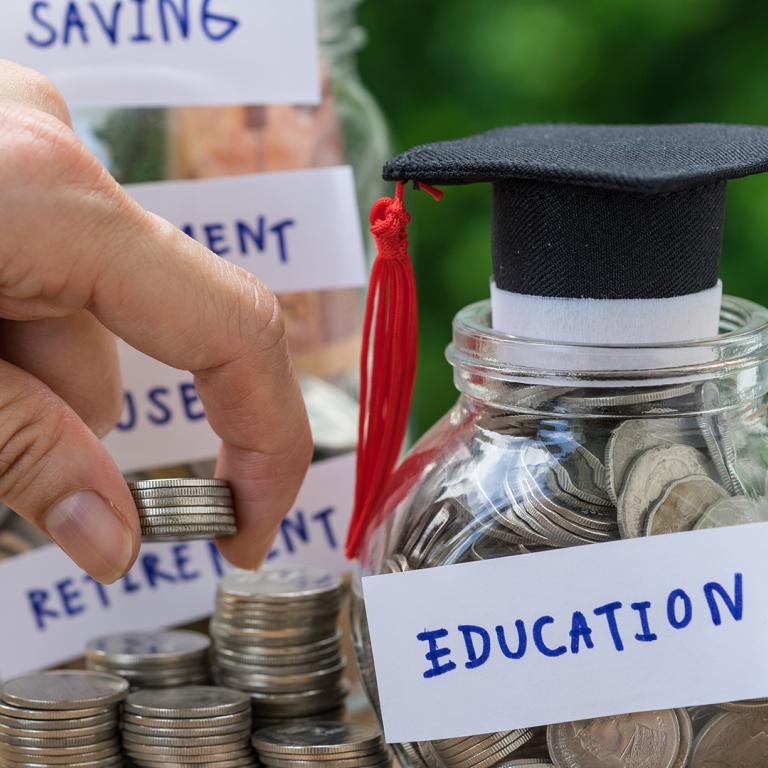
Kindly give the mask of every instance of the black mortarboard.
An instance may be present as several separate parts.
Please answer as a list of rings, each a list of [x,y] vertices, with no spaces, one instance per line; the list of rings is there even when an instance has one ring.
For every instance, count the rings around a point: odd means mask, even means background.
[[[768,127],[716,124],[681,124],[677,125],[525,125],[497,129],[465,139],[423,145],[409,150],[385,164],[384,179],[446,185],[488,182],[493,184],[492,243],[494,278],[499,289],[522,294],[553,297],[609,299],[666,298],[695,293],[713,287],[718,281],[726,180],[768,170]]]

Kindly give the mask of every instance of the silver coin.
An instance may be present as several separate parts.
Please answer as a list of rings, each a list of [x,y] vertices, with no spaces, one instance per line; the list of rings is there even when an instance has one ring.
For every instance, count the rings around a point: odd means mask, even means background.
[[[708,466],[705,456],[695,448],[683,445],[671,445],[652,448],[642,453],[633,463],[628,472],[619,498],[618,509],[618,520],[622,538],[628,538],[642,536],[645,528],[645,521],[652,506],[673,482],[695,475],[708,475]]]
[[[317,569],[280,569],[274,568],[254,572],[246,571],[235,571],[223,577],[219,584],[220,592],[233,596],[267,601],[278,600],[312,599],[324,594],[341,590],[342,582],[339,576]]]
[[[664,446],[689,443],[694,424],[691,419],[681,418],[662,418],[658,419],[635,419],[622,422],[612,433],[606,446],[605,464],[607,477],[607,489],[612,499],[616,504],[623,487],[626,474],[633,461],[643,452],[652,448]]]
[[[187,686],[174,689],[159,691],[140,691],[130,694],[124,703],[124,711],[135,714],[159,718],[172,717],[190,718],[197,717],[211,717],[237,713],[247,710],[250,704],[250,698],[242,692],[224,688],[209,686]]]
[[[176,514],[172,515],[168,514],[148,517],[140,516],[140,522],[142,529],[150,532],[156,528],[201,526],[205,527],[216,526],[220,526],[229,527],[236,526],[236,520],[234,515],[221,515],[203,514],[199,515],[191,513],[182,515]]]
[[[171,717],[159,718],[137,715],[130,712],[125,712],[122,719],[123,727],[167,730],[172,729],[188,730],[186,729],[216,730],[224,728],[239,728],[251,723],[251,714],[248,709],[243,712],[231,715],[225,715],[210,717],[203,717],[183,718]]]
[[[0,689],[0,695],[6,703],[23,708],[32,708],[48,710],[77,710],[87,708],[104,707],[118,703],[124,700],[128,692],[128,682],[116,676],[99,672],[60,670],[20,677],[4,683]]]
[[[650,712],[613,716],[552,725],[547,728],[547,742],[552,760],[560,768],[599,768],[612,765],[621,766],[647,765],[656,768],[672,768],[680,749],[680,725],[674,710],[661,710]]]
[[[181,538],[189,540],[191,539],[230,536],[237,534],[237,528],[233,525],[228,526],[220,524],[221,525],[199,525],[177,526],[157,526],[141,530],[144,539],[161,541],[168,540],[175,540]]]
[[[116,717],[116,710],[111,706],[87,708],[68,709],[59,711],[19,707],[0,701],[0,715],[14,719],[18,718],[31,720],[50,721],[98,718],[104,717],[111,718]]]
[[[152,479],[129,482],[128,486],[132,493],[151,489],[168,488],[203,488],[208,487],[225,488],[230,489],[229,481],[217,479],[189,478],[169,478],[167,479]]]
[[[741,768],[764,768],[768,763],[768,720],[764,713],[742,713],[730,712],[716,718],[708,723],[699,734],[696,740],[690,762],[690,768],[719,768],[723,766],[737,766]]]
[[[723,499],[717,502],[707,509],[696,524],[695,529],[702,529],[723,527],[768,521],[768,504],[764,499],[759,501],[743,497]]]
[[[210,638],[199,632],[177,630],[164,632],[128,632],[99,637],[87,642],[85,653],[88,658],[103,661],[120,666],[176,664],[187,661],[191,658],[206,657],[211,645]]]
[[[199,498],[212,498],[226,500],[230,500],[233,498],[231,489],[228,487],[199,486],[195,487],[153,488],[149,489],[132,491],[133,498],[139,503],[144,503],[149,500],[160,500],[170,498],[186,498],[190,499]]]
[[[149,509],[138,508],[139,517],[142,524],[153,524],[160,521],[162,517],[182,517],[186,520],[195,517],[211,517],[215,520],[221,517],[225,518],[229,521],[233,521],[235,516],[234,510],[230,507],[216,506],[187,506],[175,507],[168,506],[164,507],[157,507]]]
[[[54,730],[49,728],[40,729],[17,725],[0,724],[0,739],[19,737],[43,741],[65,739],[86,739],[91,741],[98,740],[92,737],[110,735],[116,731],[117,721],[108,722],[87,726],[77,726],[73,728],[59,728]]]
[[[156,509],[179,508],[190,508],[194,509],[215,507],[219,511],[224,511],[233,509],[234,504],[232,498],[204,496],[188,497],[172,497],[168,497],[148,499],[140,499],[134,498],[135,504],[140,513],[150,514]]]
[[[561,398],[562,403],[572,403],[577,405],[581,408],[611,407],[639,405],[686,396],[693,393],[695,387],[686,384],[667,387],[639,389],[620,395],[598,395],[592,396],[566,395]]]
[[[686,768],[693,748],[693,725],[691,719],[686,710],[681,708],[675,710],[680,730],[680,745],[678,754],[671,768]]]
[[[727,491],[708,477],[701,475],[696,475],[674,482],[668,487],[661,498],[651,509],[646,520],[645,535],[656,535],[690,530],[708,508],[718,501],[728,497]]]

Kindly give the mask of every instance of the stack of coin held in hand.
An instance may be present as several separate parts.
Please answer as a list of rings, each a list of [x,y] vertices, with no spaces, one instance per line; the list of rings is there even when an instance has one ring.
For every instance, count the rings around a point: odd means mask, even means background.
[[[107,674],[87,671],[56,671],[21,677],[4,683],[0,693],[0,766],[92,766],[102,768],[125,765],[119,735],[119,705],[128,695],[128,683],[122,678]]]
[[[131,482],[129,486],[139,513],[142,535],[145,539],[158,541],[203,539],[233,535],[237,532],[234,504],[229,483],[223,480],[190,478],[174,479],[156,479]]]
[[[254,734],[252,741],[262,764],[270,768],[349,768],[385,768],[390,765],[389,755],[381,734],[378,730],[365,726],[342,723],[316,721],[307,723],[279,725],[262,729]]]
[[[246,768],[258,765],[250,743],[252,723],[249,697],[245,693],[209,686],[187,686],[160,690],[143,690],[130,694],[125,703],[122,722],[123,744],[134,765],[147,768],[197,765],[224,768]]]
[[[209,675],[209,661],[210,639],[202,633],[190,631],[168,631],[164,632],[129,632],[100,637],[90,641],[86,647],[86,665],[88,669],[113,673],[125,678],[133,688],[162,688],[207,683]]]
[[[236,571],[224,577],[219,585],[211,631],[214,642],[214,672],[218,683],[247,692],[252,696],[255,720],[262,725],[285,719],[320,716],[333,717],[342,709],[349,689],[343,675],[346,664],[341,651],[338,618],[343,591],[342,581],[338,576],[312,569],[270,569],[257,572]]]

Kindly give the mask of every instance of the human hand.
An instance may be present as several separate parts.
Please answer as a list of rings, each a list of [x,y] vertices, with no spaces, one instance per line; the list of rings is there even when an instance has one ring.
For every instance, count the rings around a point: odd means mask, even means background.
[[[293,503],[311,457],[312,445],[307,417],[289,357],[279,306],[275,296],[253,276],[221,259],[165,221],[143,210],[126,194],[74,135],[67,107],[53,85],[33,71],[0,60],[0,359],[0,499],[44,531],[81,567],[98,580],[109,583],[123,575],[135,559],[140,542],[138,515],[122,475],[98,439],[115,425],[123,403],[114,334],[145,353],[172,366],[191,371],[211,425],[223,441],[216,473],[231,482],[237,505],[238,535],[219,542],[223,555],[236,565],[253,569],[265,557],[280,521]]]

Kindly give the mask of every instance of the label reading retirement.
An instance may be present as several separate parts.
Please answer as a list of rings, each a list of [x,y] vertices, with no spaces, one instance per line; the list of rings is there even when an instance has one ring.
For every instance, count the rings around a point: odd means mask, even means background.
[[[210,615],[213,608],[217,582],[230,568],[211,541],[145,543],[133,569],[123,578],[108,587],[98,583],[77,568],[62,551],[52,545],[0,562],[0,613],[10,631],[0,632],[0,674],[4,680],[81,656],[87,640],[108,633],[149,630],[188,623]],[[313,463],[291,511],[282,522],[266,561],[266,567],[311,566],[342,573],[350,569],[343,550],[353,498],[354,454]]]
[[[365,578],[363,586],[386,738],[390,742],[442,739],[634,712],[710,704],[768,696],[768,523],[641,538]]]
[[[8,0],[0,4],[0,56],[39,70],[52,79],[72,105],[84,107],[214,105],[246,103],[318,103],[320,99],[318,34],[314,0]]]

